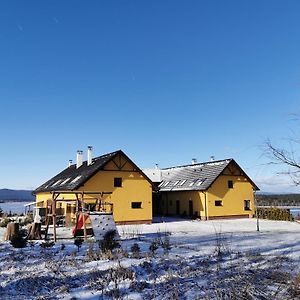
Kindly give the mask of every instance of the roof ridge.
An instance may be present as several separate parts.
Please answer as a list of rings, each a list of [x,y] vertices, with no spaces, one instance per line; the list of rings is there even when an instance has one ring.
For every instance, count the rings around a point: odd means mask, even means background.
[[[101,156],[94,157],[92,158],[92,162],[105,157],[108,156],[114,155],[119,152],[123,150],[118,150],[104,154],[100,155]],[[85,161],[84,159],[82,163],[87,163],[87,159]],[[76,163],[75,163],[70,166],[70,167],[72,166],[76,166]],[[69,168],[68,166],[66,169]]]
[[[96,160],[100,158],[102,158],[108,156],[114,155],[122,150],[117,150],[115,151],[101,155],[93,158],[93,161],[95,159]]]
[[[223,162],[235,160],[233,158],[230,158],[226,159],[218,160],[202,162],[193,164],[182,165],[170,167],[160,169],[163,170],[168,170],[178,168],[182,168],[191,166],[194,167],[194,166],[207,165],[209,164]]]

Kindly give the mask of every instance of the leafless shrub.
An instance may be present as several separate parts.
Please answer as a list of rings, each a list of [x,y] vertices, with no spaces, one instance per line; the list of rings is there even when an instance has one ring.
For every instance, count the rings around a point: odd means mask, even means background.
[[[149,247],[150,253],[150,254],[153,258],[155,255],[155,253],[159,246],[158,242],[155,240],[153,240],[150,245]]]
[[[290,282],[288,286],[288,292],[291,298],[294,299],[299,299],[300,297],[300,273],[298,273]]]
[[[134,258],[139,259],[141,256],[140,252],[140,248],[138,244],[136,243],[134,243],[131,248],[131,253],[132,253],[131,257]]]
[[[142,291],[150,287],[150,285],[147,281],[141,280],[143,281],[133,281],[130,286],[130,289],[137,292],[144,292]]]
[[[230,253],[230,250],[228,244],[227,239],[224,233],[220,232],[222,231],[218,232],[216,230],[215,235],[216,239],[215,240],[215,248],[214,253],[218,258],[222,258],[225,254],[226,255]]]
[[[102,297],[105,295],[114,299],[124,298],[124,291],[121,291],[120,284],[126,281],[129,281],[129,285],[133,281],[135,277],[134,272],[130,269],[122,267],[119,262],[118,266],[109,270],[92,272],[89,282],[89,286],[94,289],[101,291]]]
[[[129,225],[123,225],[121,228],[121,234],[124,238],[129,239],[140,239],[140,238],[142,234],[142,225],[138,225],[134,226],[133,225],[127,226]]]
[[[168,235],[165,235],[162,241],[161,245],[164,251],[164,254],[168,255],[170,250],[171,250],[172,247],[171,246],[170,239]]]

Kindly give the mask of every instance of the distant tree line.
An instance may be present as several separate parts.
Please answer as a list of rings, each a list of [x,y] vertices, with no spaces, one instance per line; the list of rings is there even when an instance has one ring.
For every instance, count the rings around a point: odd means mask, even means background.
[[[300,194],[278,194],[270,195],[262,194],[258,194],[256,195],[257,205],[260,206],[300,206]]]

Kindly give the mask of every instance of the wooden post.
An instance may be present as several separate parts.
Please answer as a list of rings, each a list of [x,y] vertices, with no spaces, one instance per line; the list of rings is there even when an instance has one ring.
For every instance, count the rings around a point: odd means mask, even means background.
[[[40,240],[41,238],[41,223],[34,223],[32,224],[31,224],[28,230],[29,232],[27,238],[29,240]]]
[[[18,235],[19,233],[19,223],[8,223],[7,226],[7,228],[4,240],[11,240],[14,235]]]
[[[53,217],[53,226],[54,242],[58,241],[57,240],[56,231],[56,199],[57,197],[53,199],[52,207]]]
[[[86,220],[87,214],[83,213],[82,216],[83,214],[83,222],[84,236],[84,241],[87,241],[87,233],[86,224]]]
[[[49,199],[46,202],[46,223],[45,236],[45,240],[47,239],[48,235],[49,226],[50,220],[51,211],[49,211],[49,209],[52,210],[51,205],[52,207],[52,203],[50,206],[50,201],[53,201]]]

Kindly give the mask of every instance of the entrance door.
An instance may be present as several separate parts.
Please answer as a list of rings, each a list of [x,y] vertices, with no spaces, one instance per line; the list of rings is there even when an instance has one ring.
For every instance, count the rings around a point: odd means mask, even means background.
[[[189,216],[192,217],[193,215],[193,201],[191,200],[189,200]]]
[[[176,215],[180,215],[180,201],[178,200],[176,200]]]

